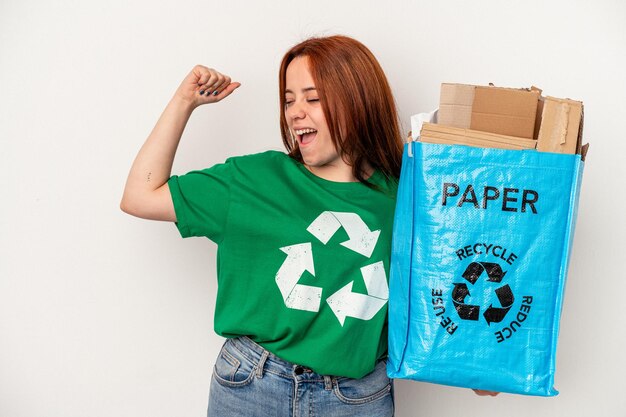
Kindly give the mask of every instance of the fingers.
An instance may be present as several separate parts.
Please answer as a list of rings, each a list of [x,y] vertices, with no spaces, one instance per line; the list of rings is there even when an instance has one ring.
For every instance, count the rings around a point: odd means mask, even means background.
[[[197,80],[196,82],[198,86],[204,86],[208,81],[212,74],[212,70],[209,68],[204,66],[198,65],[197,65],[193,68],[192,72],[196,75]]]
[[[192,71],[196,80],[195,94],[199,100],[199,104],[213,103],[221,100],[231,94],[234,90],[240,86],[240,83],[232,81],[230,77],[214,69],[199,65],[196,65]]]
[[[220,74],[220,75],[215,83],[210,88],[211,91],[214,96],[218,96],[227,86],[231,84],[231,78],[227,76]]]
[[[200,90],[200,94],[208,96],[215,93],[218,87],[222,85],[225,79],[224,75],[220,73],[212,70],[206,82],[202,85]]]
[[[241,84],[237,82],[233,82],[235,83],[229,83],[222,91],[217,94],[216,98],[218,101],[223,99],[231,94],[234,90],[238,88]],[[220,90],[215,90],[218,91]]]
[[[483,390],[473,389],[473,390],[477,395],[482,396],[496,396],[500,393],[499,392]]]
[[[215,70],[210,68],[203,67],[199,69],[201,75],[198,81],[199,87],[199,94],[209,96],[210,94],[217,95],[231,82],[231,78]]]

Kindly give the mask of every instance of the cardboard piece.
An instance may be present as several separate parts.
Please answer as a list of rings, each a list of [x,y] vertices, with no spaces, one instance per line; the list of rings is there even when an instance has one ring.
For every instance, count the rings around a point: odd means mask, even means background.
[[[544,152],[549,152],[573,154],[581,154],[582,131],[583,125],[583,106],[582,102],[568,99],[560,99],[552,97],[546,97],[544,101],[541,124],[537,141],[537,150]]]
[[[461,128],[469,128],[471,123],[472,108],[474,97],[475,86],[471,85],[442,83],[440,93],[440,103],[438,115],[438,124]]]
[[[544,102],[545,98],[541,95],[542,91],[542,90],[534,86],[531,86],[531,90],[538,91],[539,95],[539,98],[537,104],[537,110],[536,114],[535,125],[533,134],[533,138],[536,139],[538,138],[538,134],[541,126],[542,115]]]
[[[538,88],[523,89],[502,88],[498,87],[443,83],[441,87],[439,116],[438,123],[444,125],[488,132],[532,139],[534,136],[537,113],[537,105],[541,92]]]
[[[525,138],[533,138],[537,109],[537,104],[540,94],[536,91],[531,91],[505,88],[489,87],[480,87],[476,86],[472,110],[471,129]]]
[[[522,138],[479,131],[468,129],[458,128],[429,123],[424,123],[420,135],[420,141],[428,143],[453,144],[457,144],[487,148],[514,149],[518,150],[525,149],[534,149],[536,145],[536,141],[532,139]]]

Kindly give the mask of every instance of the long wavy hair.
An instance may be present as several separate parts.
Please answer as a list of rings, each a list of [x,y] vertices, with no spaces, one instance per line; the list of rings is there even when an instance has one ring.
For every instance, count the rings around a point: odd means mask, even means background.
[[[351,165],[354,178],[368,186],[372,186],[364,177],[365,163],[391,178],[399,179],[403,147],[398,116],[393,96],[386,77],[379,63],[368,48],[356,40],[345,36],[335,36],[310,38],[292,47],[282,59],[279,74],[280,125],[283,143],[290,156],[303,163],[302,156],[298,147],[292,140],[285,114],[286,67],[296,58],[306,56],[326,121],[329,127],[333,143],[341,156]]]

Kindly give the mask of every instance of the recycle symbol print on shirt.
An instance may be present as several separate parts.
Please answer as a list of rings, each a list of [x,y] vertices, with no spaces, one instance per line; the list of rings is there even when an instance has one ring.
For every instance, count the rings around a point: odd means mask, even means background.
[[[352,292],[353,280],[330,296],[325,300],[343,327],[347,316],[363,320],[370,320],[388,301],[389,291],[383,262],[379,261],[361,267],[360,271],[367,290],[367,294]],[[280,248],[287,256],[276,274],[276,282],[287,308],[314,312],[318,312],[321,306],[321,297],[323,288],[297,283],[306,270],[315,277],[314,258],[311,241]],[[380,230],[371,231],[359,215],[355,213],[324,211],[305,229],[325,245],[342,226],[349,238],[342,246],[369,259],[374,251],[380,234]]]

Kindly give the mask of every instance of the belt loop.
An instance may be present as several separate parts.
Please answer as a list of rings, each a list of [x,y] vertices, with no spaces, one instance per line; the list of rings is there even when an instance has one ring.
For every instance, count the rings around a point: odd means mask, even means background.
[[[269,351],[265,350],[264,349],[260,359],[258,365],[257,363],[256,376],[258,378],[262,378],[263,376],[263,371],[265,363],[269,355]]]
[[[327,375],[324,375],[324,378],[325,390],[329,391],[332,390],[332,380],[331,376]]]

